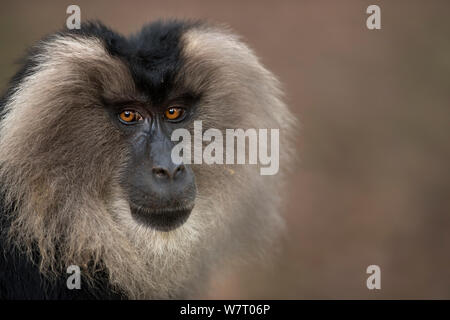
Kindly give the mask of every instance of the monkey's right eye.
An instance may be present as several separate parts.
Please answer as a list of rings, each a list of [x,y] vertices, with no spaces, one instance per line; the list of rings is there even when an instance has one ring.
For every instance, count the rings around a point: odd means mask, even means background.
[[[143,120],[143,118],[138,112],[130,110],[125,110],[119,114],[119,119],[122,123],[127,124],[135,124]]]

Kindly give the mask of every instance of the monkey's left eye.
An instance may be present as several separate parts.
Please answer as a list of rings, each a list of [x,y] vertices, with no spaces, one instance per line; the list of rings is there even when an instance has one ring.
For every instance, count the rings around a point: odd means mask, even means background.
[[[134,124],[139,122],[143,120],[143,118],[138,112],[130,110],[125,110],[119,114],[119,119],[122,123],[127,124]]]
[[[165,112],[165,118],[170,121],[181,121],[183,118],[185,114],[185,110],[183,108],[179,107],[169,107]]]

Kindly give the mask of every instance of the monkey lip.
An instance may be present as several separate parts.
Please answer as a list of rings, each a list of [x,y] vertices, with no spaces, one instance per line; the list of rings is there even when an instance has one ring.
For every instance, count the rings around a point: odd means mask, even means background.
[[[189,217],[194,205],[189,205],[184,207],[168,208],[159,209],[157,210],[135,205],[131,203],[130,206],[132,216],[137,222],[145,225],[156,230],[166,232],[173,230],[179,227],[185,223]]]

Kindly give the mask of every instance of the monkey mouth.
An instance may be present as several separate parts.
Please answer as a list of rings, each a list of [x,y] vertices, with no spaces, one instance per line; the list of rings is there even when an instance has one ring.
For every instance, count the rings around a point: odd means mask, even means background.
[[[131,214],[134,219],[139,223],[159,231],[168,232],[173,230],[183,225],[188,219],[193,209],[194,204],[183,207],[169,208],[157,209],[157,210],[135,205],[130,203]]]

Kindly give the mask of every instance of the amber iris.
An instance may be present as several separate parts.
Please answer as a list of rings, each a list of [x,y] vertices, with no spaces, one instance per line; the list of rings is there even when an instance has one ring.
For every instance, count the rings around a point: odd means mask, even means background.
[[[142,120],[143,120],[142,116],[137,112],[131,110],[127,110],[120,113],[119,117],[122,122],[125,123],[129,124],[138,122]]]
[[[183,116],[184,112],[185,111],[181,108],[177,107],[170,107],[172,108],[168,108],[165,112],[165,117],[169,120],[178,120]]]

